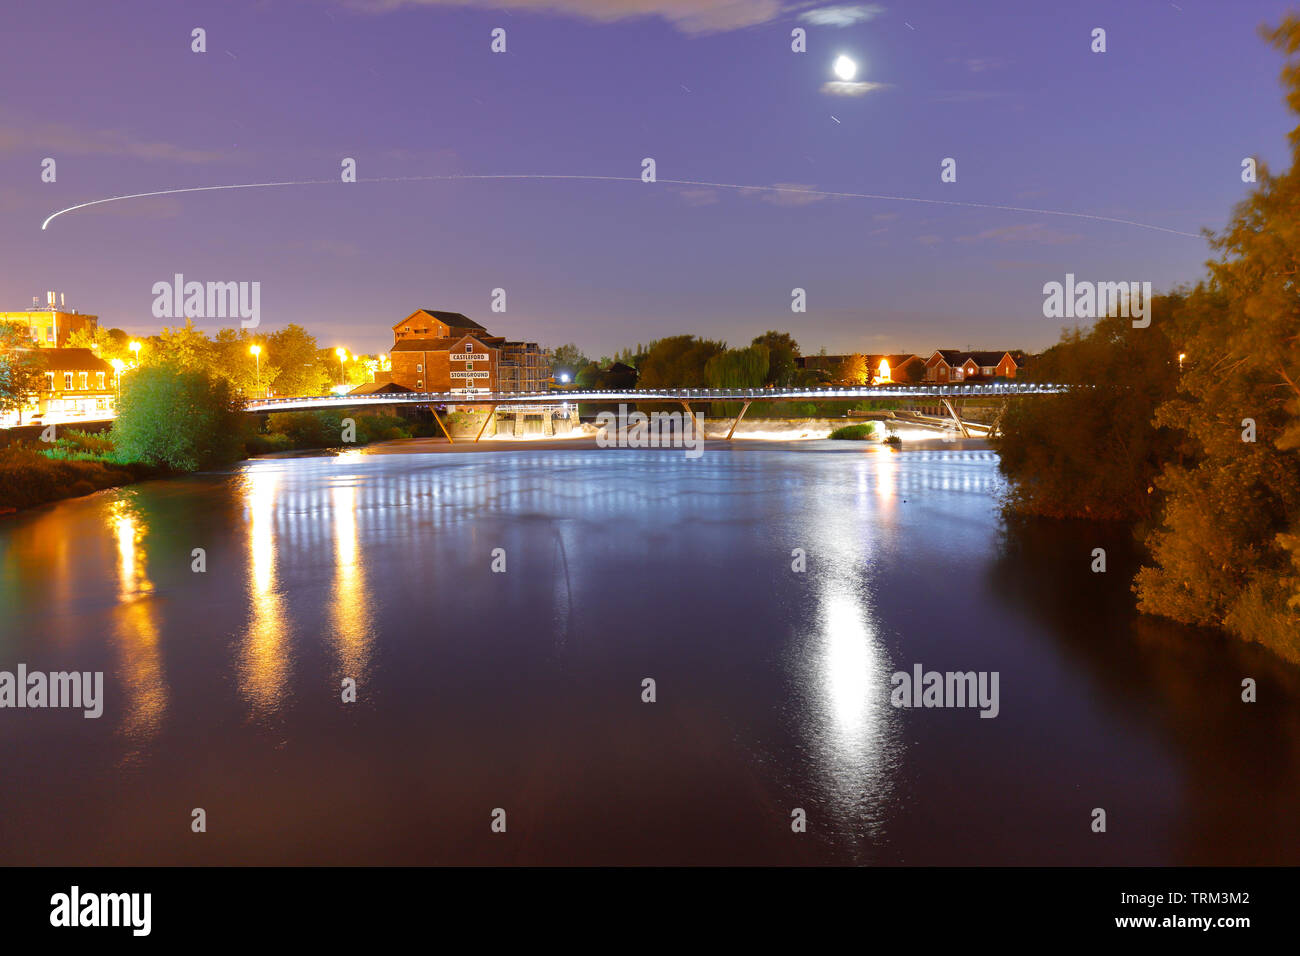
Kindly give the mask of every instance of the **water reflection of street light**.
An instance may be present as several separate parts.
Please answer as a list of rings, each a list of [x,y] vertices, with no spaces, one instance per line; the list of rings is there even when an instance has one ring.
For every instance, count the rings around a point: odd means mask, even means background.
[[[1183,364],[1187,354],[1180,352],[1178,356],[1179,367],[1181,372],[1183,368]]]
[[[261,345],[254,344],[250,348],[250,353],[255,357],[256,367],[256,391],[260,393],[260,359]]]

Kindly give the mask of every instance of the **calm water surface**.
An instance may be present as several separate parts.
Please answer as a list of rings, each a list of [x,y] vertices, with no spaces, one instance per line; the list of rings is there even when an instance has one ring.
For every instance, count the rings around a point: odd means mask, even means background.
[[[1300,672],[1254,647],[1134,617],[1128,588],[1132,558],[1123,534],[1061,525],[1006,531],[998,517],[996,457],[982,447],[887,450],[817,441],[796,445],[712,444],[698,461],[673,451],[543,447],[257,460],[233,471],[114,490],[0,520],[0,669],[104,670],[105,716],[89,721],[78,711],[0,709],[0,862],[45,864],[228,863],[650,863],[1069,864],[1300,863]],[[889,704],[890,675],[920,662],[926,669],[1000,672],[1000,716],[986,720],[970,709],[897,710]],[[1090,550],[1107,546],[1111,571],[1092,575]],[[1257,679],[1260,702],[1241,704],[1240,681]],[[1107,809],[1108,833],[1090,831],[1092,808]],[[507,834],[489,831],[492,809],[507,810]],[[208,832],[190,832],[192,808],[207,811]],[[808,833],[790,832],[794,807],[807,811]],[[340,701],[342,680],[357,680],[358,702]],[[641,702],[645,677],[656,681],[657,703]],[[192,571],[193,548],[205,549],[206,573]],[[806,553],[807,573],[791,571],[794,548]],[[506,573],[492,573],[493,549],[504,549]]]

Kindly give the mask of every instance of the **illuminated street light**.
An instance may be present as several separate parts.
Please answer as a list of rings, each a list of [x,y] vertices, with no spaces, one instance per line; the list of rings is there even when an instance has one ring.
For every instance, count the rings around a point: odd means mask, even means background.
[[[1186,357],[1186,353],[1179,353],[1178,358],[1180,371],[1182,371],[1184,361]]]
[[[340,362],[340,387],[346,384],[345,380],[346,376],[344,365],[348,357],[348,352],[344,347],[339,347],[334,351]]]
[[[141,343],[138,341],[131,341],[128,347],[133,354],[136,362],[138,364],[139,353],[141,348]]]
[[[125,366],[125,362],[119,358],[113,358],[109,364],[115,369],[115,380],[117,396],[116,402],[120,405],[121,389],[121,376]]]
[[[256,367],[256,391],[260,394],[260,360],[261,346],[257,344],[253,344],[250,348],[250,353],[255,357]]]

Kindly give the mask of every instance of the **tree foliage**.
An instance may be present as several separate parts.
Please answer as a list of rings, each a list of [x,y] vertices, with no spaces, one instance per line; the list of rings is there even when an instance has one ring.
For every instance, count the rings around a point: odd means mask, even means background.
[[[30,397],[40,391],[44,385],[44,363],[39,350],[30,348],[30,340],[25,333],[25,329],[11,323],[0,322],[0,412],[17,411],[20,416]]]
[[[1300,297],[1300,131],[1299,126],[1289,135],[1293,150],[1291,169],[1275,176],[1261,165],[1256,188],[1236,209],[1227,227],[1211,239],[1219,258],[1209,263],[1210,278],[1195,290],[1175,327],[1188,366],[1177,395],[1159,407],[1155,421],[1185,434],[1191,460],[1171,462],[1158,480],[1168,499],[1162,527],[1149,538],[1154,563],[1140,572],[1136,584],[1140,609],[1188,623],[1221,626],[1242,637],[1264,643],[1293,660],[1300,660]],[[1279,27],[1263,31],[1266,38],[1290,58],[1281,74],[1290,108],[1300,114],[1300,17],[1290,15]]]
[[[769,384],[780,387],[796,384],[799,371],[797,363],[800,352],[798,344],[790,334],[770,330],[752,340],[754,346],[766,346],[769,353],[769,367],[763,384]]]
[[[641,387],[658,388],[702,387],[708,384],[706,369],[709,360],[725,351],[725,343],[697,338],[690,335],[680,335],[659,340],[651,344],[647,354],[639,366]]]
[[[167,365],[149,365],[130,371],[123,377],[117,417],[113,425],[111,436],[120,459],[188,471],[224,464],[242,458],[245,424],[242,413],[233,405],[230,384],[200,369],[185,369]]]
[[[1034,381],[1095,386],[1057,396],[1036,396],[1010,400],[1003,414],[1000,436],[994,440],[1002,473],[1011,481],[1006,503],[1010,512],[1048,517],[1130,520],[1147,518],[1153,511],[1153,480],[1178,445],[1176,435],[1152,422],[1157,407],[1174,393],[1178,377],[1177,351],[1164,331],[1183,302],[1180,296],[1164,296],[1153,300],[1151,326],[1133,329],[1130,318],[1112,316],[1101,319],[1087,333],[1077,328],[1064,331],[1061,341],[1036,359],[1025,378]]]
[[[724,351],[713,356],[706,364],[705,372],[709,386],[717,388],[753,388],[762,386],[765,382],[769,367],[769,351],[766,345],[753,345],[746,348]]]

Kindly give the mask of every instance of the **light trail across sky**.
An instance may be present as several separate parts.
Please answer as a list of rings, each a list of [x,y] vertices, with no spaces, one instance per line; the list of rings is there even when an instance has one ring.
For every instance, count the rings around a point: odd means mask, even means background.
[[[688,180],[658,179],[652,184],[659,184],[747,191],[794,193],[823,198],[858,199],[964,207],[1080,219],[1123,225],[1192,238],[1203,238],[1200,234],[1126,219],[1085,213],[988,203],[812,189],[793,186],[770,185],[764,186]],[[317,185],[354,185],[337,179],[201,186],[170,189],[109,197],[78,204],[56,211],[44,220],[40,229],[45,230],[54,219],[67,213],[106,203],[149,197],[211,191]],[[556,180],[641,183],[640,176],[617,176],[550,174],[448,174],[404,177],[382,177],[356,180],[360,183],[478,180]]]

